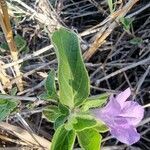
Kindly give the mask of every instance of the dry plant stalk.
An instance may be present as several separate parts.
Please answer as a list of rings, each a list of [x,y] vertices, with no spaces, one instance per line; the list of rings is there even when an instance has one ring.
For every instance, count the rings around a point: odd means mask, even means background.
[[[105,20],[110,20],[103,25],[105,26],[102,26],[99,32],[93,37],[92,36],[92,41],[94,41],[91,45],[89,49],[85,52],[83,56],[85,60],[87,60],[88,61],[95,53],[100,46],[104,43],[106,39],[118,25],[119,24],[119,20],[122,16],[123,18],[133,6],[135,4],[140,0],[130,0],[129,2],[124,5],[126,6],[124,6],[120,9],[115,12],[109,16],[107,17],[109,18]]]
[[[12,28],[11,27],[10,20],[9,18],[7,5],[5,0],[0,0],[0,23],[5,36],[7,42],[11,53],[12,58],[14,62],[18,60],[18,53],[17,49],[13,36]],[[17,63],[15,66],[14,64],[14,69],[17,77],[20,76],[21,76],[20,67]],[[20,78],[16,84],[17,84],[19,91],[22,91],[23,89],[23,85],[22,78]]]

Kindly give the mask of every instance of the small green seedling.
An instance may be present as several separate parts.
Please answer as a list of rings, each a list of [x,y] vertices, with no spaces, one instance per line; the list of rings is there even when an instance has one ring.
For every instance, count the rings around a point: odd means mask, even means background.
[[[143,42],[142,38],[138,37],[136,37],[130,40],[130,42],[131,44],[136,45],[142,44]]]
[[[14,39],[16,43],[17,48],[19,51],[20,52],[26,52],[26,54],[29,50],[29,47],[27,45],[26,39],[25,41],[24,38],[22,36],[18,35],[17,34],[14,38]],[[0,47],[5,50],[7,50],[5,51],[9,50],[8,44],[5,42],[1,44]]]
[[[124,30],[126,30],[128,33],[129,31],[132,26],[132,24],[133,20],[131,18],[127,18],[124,17],[120,18],[120,21],[123,26]]]
[[[111,15],[115,10],[116,8],[116,2],[115,4],[114,0],[107,0],[107,1]]]

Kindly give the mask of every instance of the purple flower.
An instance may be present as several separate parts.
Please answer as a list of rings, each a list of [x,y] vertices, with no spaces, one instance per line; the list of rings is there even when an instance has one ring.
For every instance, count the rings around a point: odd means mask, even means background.
[[[131,94],[131,92],[130,88],[129,88],[124,91],[120,93],[115,97],[114,96],[110,96],[108,104],[103,108],[102,109],[98,109],[92,110],[92,114],[98,119],[102,120],[110,129],[111,134],[120,141],[129,145],[133,145],[132,144],[137,142],[140,138],[140,134],[137,132],[136,127],[142,119],[144,115],[144,111],[143,107],[136,102],[134,101],[127,101],[127,100]]]

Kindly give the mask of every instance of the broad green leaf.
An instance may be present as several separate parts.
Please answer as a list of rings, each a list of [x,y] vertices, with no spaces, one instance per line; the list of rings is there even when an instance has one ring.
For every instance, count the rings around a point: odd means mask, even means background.
[[[73,126],[74,130],[79,131],[94,127],[97,123],[94,119],[88,119],[77,117],[76,116],[77,123],[73,124]]]
[[[121,20],[120,21],[122,24],[124,29],[128,31],[129,31],[130,27],[131,27],[132,23],[133,20],[131,18],[127,18],[123,17],[119,19]]]
[[[47,106],[43,111],[43,114],[46,119],[51,122],[55,122],[55,121],[61,114],[61,113],[58,107],[53,105],[49,105],[51,106]]]
[[[7,116],[9,116],[12,111],[16,108],[18,103],[16,102],[18,101],[10,100],[5,100],[7,99],[3,100],[5,99],[0,99],[0,121],[4,120]]]
[[[131,40],[130,41],[131,44],[136,45],[144,43],[143,42],[142,38],[138,37],[136,37]]]
[[[90,108],[94,108],[102,106],[104,104],[108,98],[108,94],[107,93],[103,93],[105,94],[102,94],[98,96],[93,96],[88,98],[84,103],[82,107],[82,110],[85,111],[89,110]]]
[[[96,126],[93,128],[96,129],[98,132],[103,133],[104,133],[110,130],[109,129],[103,122],[98,122]]]
[[[100,150],[101,140],[102,139],[101,135],[98,133],[99,132],[93,129],[88,129],[78,132],[77,133],[78,140],[81,147],[82,148],[85,150]]]
[[[49,98],[56,100],[58,100],[58,96],[56,91],[55,78],[55,71],[53,70],[51,71],[50,72],[46,80],[45,89],[46,87],[47,94]]]
[[[63,124],[64,124],[64,123],[67,119],[66,115],[61,115],[55,120],[54,124],[54,128],[55,130]]]
[[[89,85],[89,79],[81,54],[81,50],[79,46],[79,43],[77,35],[73,32],[65,28],[61,28],[52,35],[52,40],[55,47],[58,60],[58,75],[60,94],[60,99],[61,103],[68,106],[72,108],[81,104],[88,97],[90,88]]]
[[[52,102],[57,103],[56,99],[51,98],[51,96],[46,92],[44,92],[39,96],[40,98],[41,99]]]
[[[69,109],[65,106],[61,104],[59,104],[58,107],[61,113],[65,115],[69,115]]]
[[[71,130],[69,131],[65,129],[64,125],[63,125],[59,127],[56,131],[52,140],[52,144],[50,149],[53,150],[71,150],[73,149],[74,141],[75,143],[75,138],[76,136],[75,131]]]

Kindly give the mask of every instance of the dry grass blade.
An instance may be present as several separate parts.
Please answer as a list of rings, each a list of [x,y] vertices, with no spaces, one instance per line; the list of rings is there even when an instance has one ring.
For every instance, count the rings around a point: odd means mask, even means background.
[[[4,130],[5,131],[9,131],[19,138],[22,142],[23,144],[27,143],[27,144],[32,146],[35,147],[39,147],[38,143],[37,143],[27,131],[19,127],[12,125],[9,124],[4,122],[1,122],[0,124],[0,128]],[[41,137],[34,134],[33,134],[37,141],[43,146],[45,150],[49,149],[51,143],[45,139]]]
[[[38,22],[44,26],[47,26],[50,33],[54,31],[56,29],[60,27],[62,22],[53,8],[48,0],[39,0],[38,3],[38,9],[41,11],[39,12],[33,9],[25,3],[23,1],[19,0],[13,0],[13,2],[15,2],[22,6],[22,8],[19,8],[20,11],[25,13],[25,15],[28,11],[28,15],[32,16],[30,17],[36,19]],[[9,9],[12,10],[11,5],[9,5]],[[14,7],[16,7],[15,4]],[[9,2],[8,4],[10,4]],[[24,11],[25,10],[27,11]]]
[[[0,134],[0,139],[7,142],[15,143],[19,145],[27,145],[27,143],[16,140],[13,139]]]
[[[84,58],[85,60],[89,60],[95,53],[100,46],[104,43],[106,39],[118,25],[119,21],[119,19],[127,14],[129,10],[133,7],[133,5],[137,3],[140,0],[130,0],[123,8],[118,10],[108,17],[109,18],[111,18],[111,20],[106,23],[97,34],[93,37],[92,36],[92,41],[94,41],[91,45],[89,49],[84,53]],[[105,29],[104,31],[102,30]]]
[[[1,7],[0,14],[0,20],[1,26],[3,31],[9,47],[13,61],[17,61],[18,59],[18,53],[16,45],[14,40],[11,26],[8,13],[7,5],[5,0],[1,0],[0,3]],[[16,75],[17,76],[21,76],[20,68],[18,64],[17,63],[14,67],[14,68]],[[22,79],[20,78],[17,83],[18,88],[21,92],[23,90],[23,86]]]
[[[4,85],[10,82],[10,80],[6,77],[8,76],[5,76],[0,70],[0,80],[2,83]]]

